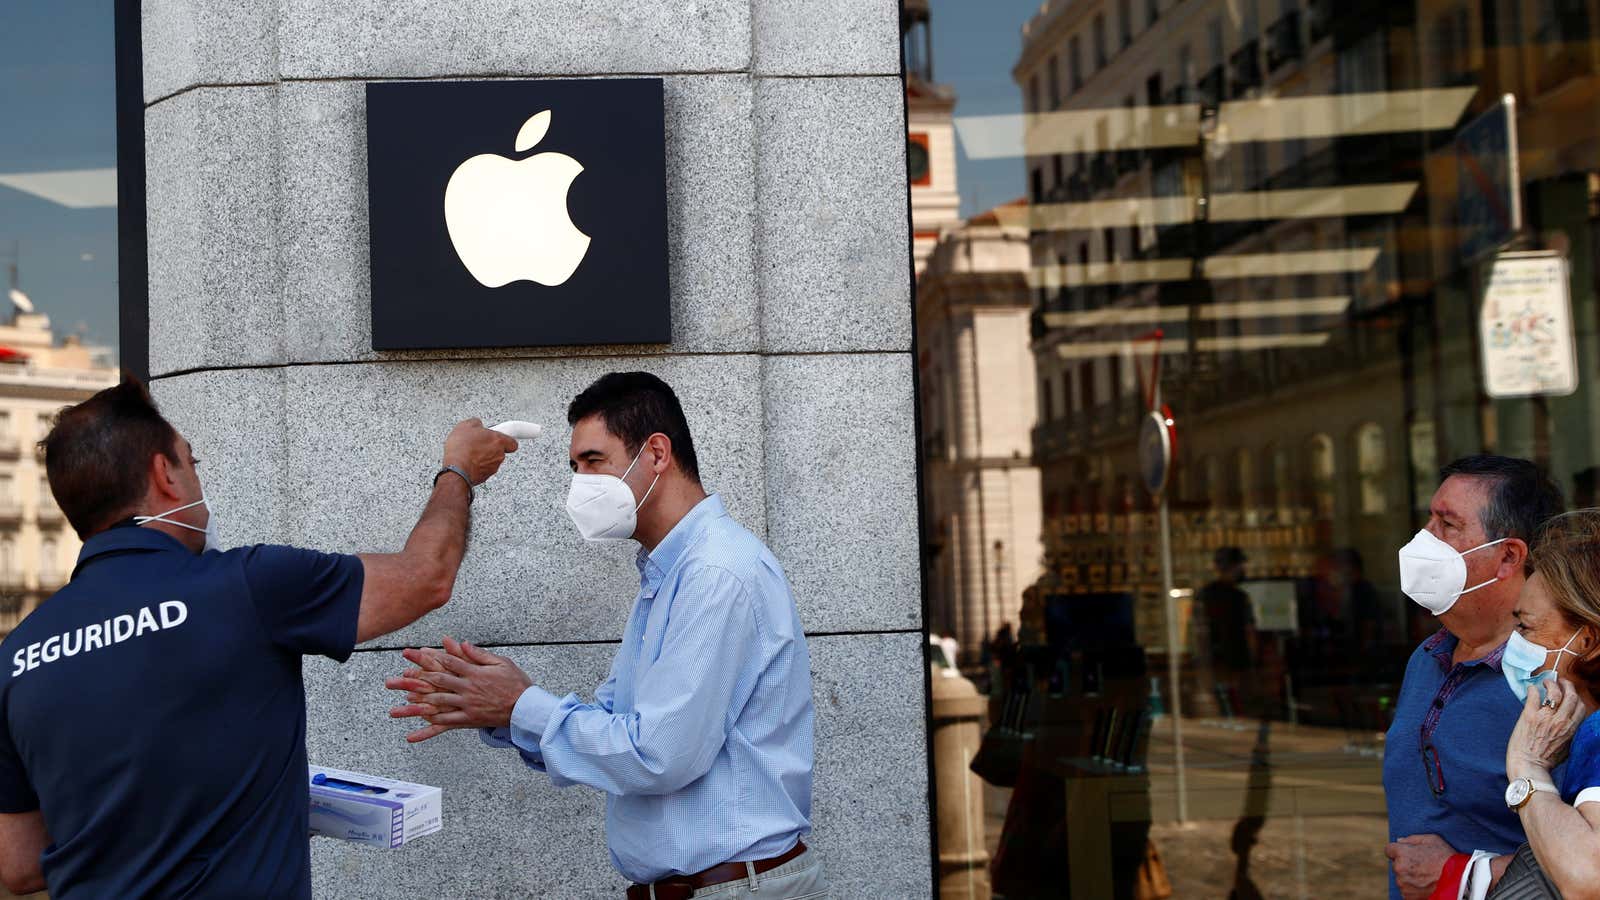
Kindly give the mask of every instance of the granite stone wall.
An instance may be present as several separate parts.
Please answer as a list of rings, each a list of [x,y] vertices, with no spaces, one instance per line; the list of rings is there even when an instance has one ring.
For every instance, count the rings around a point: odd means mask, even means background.
[[[376,0],[145,0],[143,11],[152,382],[164,410],[196,445],[225,543],[284,542],[337,551],[397,550],[423,504],[444,434],[458,417],[527,418],[554,426],[512,458],[475,505],[471,544],[452,603],[413,628],[363,647],[347,665],[307,661],[311,760],[443,786],[447,829],[398,852],[373,851],[319,839],[312,844],[319,897],[617,897],[623,885],[604,849],[601,796],[582,788],[560,790],[464,733],[409,747],[381,679],[403,667],[396,648],[453,634],[512,655],[545,687],[588,695],[604,676],[638,582],[629,549],[585,546],[561,510],[567,485],[565,403],[604,371],[647,368],[675,385],[690,417],[707,486],[772,547],[790,575],[812,646],[818,730],[814,837],[840,897],[918,897],[930,894],[904,143],[896,4],[890,0],[430,0],[411,4]],[[370,80],[659,74],[665,78],[673,345],[376,353],[370,346],[364,83]]]

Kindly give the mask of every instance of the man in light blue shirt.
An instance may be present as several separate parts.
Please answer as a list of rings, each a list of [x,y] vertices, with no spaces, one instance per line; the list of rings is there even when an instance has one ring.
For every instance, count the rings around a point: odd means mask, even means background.
[[[512,661],[446,637],[443,650],[406,650],[413,667],[385,684],[409,694],[393,717],[421,717],[429,724],[407,738],[415,743],[454,728],[481,727],[485,744],[516,750],[528,767],[547,773],[556,786],[585,784],[607,793],[607,837],[614,865],[633,882],[629,898],[669,900],[713,892],[718,898],[810,898],[827,891],[820,862],[801,840],[810,831],[813,725],[809,653],[790,589],[778,562],[760,540],[729,517],[720,499],[702,488],[692,441],[678,400],[664,381],[645,373],[608,374],[578,396],[569,409],[573,484],[567,506],[572,520],[586,540],[637,540],[641,586],[608,678],[588,704],[573,693],[560,697],[536,685]]]

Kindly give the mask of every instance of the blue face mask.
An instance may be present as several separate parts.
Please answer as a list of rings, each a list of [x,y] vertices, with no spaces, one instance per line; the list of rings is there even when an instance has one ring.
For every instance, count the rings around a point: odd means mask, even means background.
[[[1538,674],[1533,674],[1534,670],[1541,668],[1551,653],[1556,653],[1558,665],[1561,653],[1568,653],[1577,657],[1577,653],[1568,649],[1577,635],[1576,631],[1565,645],[1558,649],[1549,649],[1528,640],[1518,631],[1513,630],[1502,655],[1501,668],[1513,693],[1519,701],[1525,702],[1531,685],[1556,677],[1556,666]]]

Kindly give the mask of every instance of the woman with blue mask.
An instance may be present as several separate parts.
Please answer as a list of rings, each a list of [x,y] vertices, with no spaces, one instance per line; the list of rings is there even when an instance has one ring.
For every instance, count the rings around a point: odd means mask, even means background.
[[[1586,509],[1559,516],[1545,525],[1530,558],[1535,573],[1526,581],[1513,614],[1518,621],[1503,654],[1501,667],[1511,691],[1525,704],[1506,749],[1507,804],[1521,819],[1528,842],[1510,857],[1495,858],[1483,853],[1460,854],[1447,865],[1440,886],[1450,896],[1481,896],[1484,884],[1492,885],[1487,897],[1600,897],[1600,721],[1596,697],[1600,692],[1600,509]],[[1559,785],[1550,773],[1565,760],[1567,767]]]

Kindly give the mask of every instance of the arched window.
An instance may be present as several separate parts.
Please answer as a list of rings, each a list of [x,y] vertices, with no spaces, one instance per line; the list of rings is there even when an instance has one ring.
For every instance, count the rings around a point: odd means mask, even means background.
[[[1259,505],[1260,501],[1256,462],[1251,451],[1243,447],[1235,451],[1234,468],[1235,478],[1238,489],[1237,494],[1240,505],[1248,509]]]
[[[1200,481],[1197,498],[1213,507],[1222,506],[1225,502],[1225,488],[1223,474],[1223,466],[1221,458],[1215,454],[1206,454],[1200,464]]]
[[[1268,444],[1264,451],[1264,457],[1270,479],[1267,486],[1269,503],[1282,515],[1288,514],[1294,505],[1294,496],[1295,486],[1291,459],[1286,449],[1274,442]]]
[[[1336,445],[1332,438],[1325,434],[1316,434],[1308,441],[1307,450],[1309,472],[1317,519],[1330,520],[1335,517],[1335,489],[1337,470]]]
[[[1388,466],[1388,452],[1386,436],[1381,425],[1370,422],[1357,427],[1355,436],[1357,467],[1360,484],[1360,496],[1361,512],[1367,515],[1379,515],[1387,512],[1388,504],[1385,484]]]

